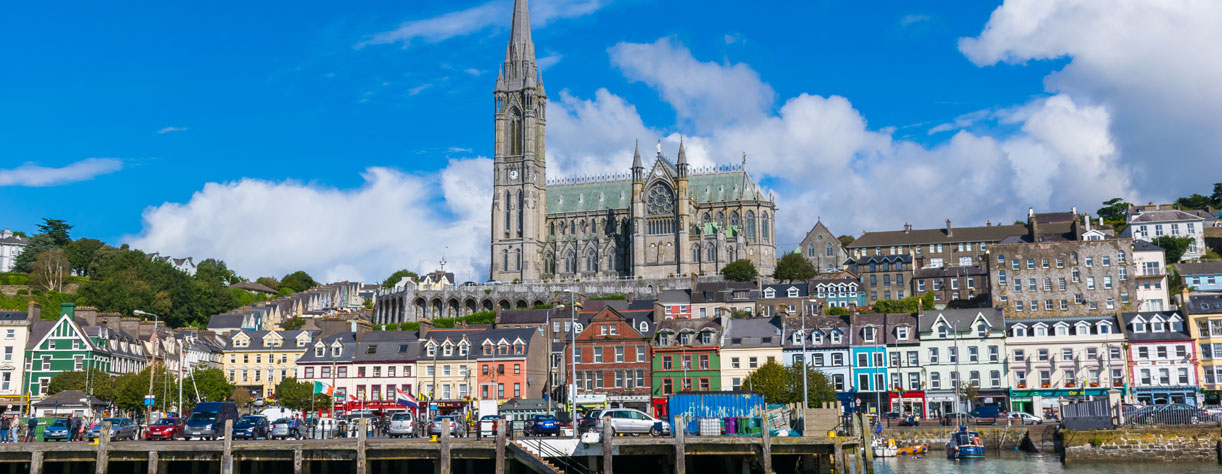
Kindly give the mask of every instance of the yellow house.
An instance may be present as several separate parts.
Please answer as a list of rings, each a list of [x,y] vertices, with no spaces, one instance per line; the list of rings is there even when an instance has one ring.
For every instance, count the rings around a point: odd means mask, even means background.
[[[1198,379],[1200,382],[1206,405],[1216,405],[1222,402],[1222,295],[1208,294],[1190,294],[1186,292],[1183,295],[1184,304],[1182,308],[1186,310],[1189,320],[1189,329],[1192,337],[1197,341],[1199,349]]]
[[[782,333],[779,316],[769,318],[728,319],[726,328],[723,333],[721,347],[721,387],[726,390],[739,390],[744,379],[761,366],[771,361],[783,364]]]
[[[298,377],[296,363],[297,359],[302,355],[315,335],[315,331],[293,330],[282,331],[237,331],[230,338],[223,351],[221,366],[229,382],[239,388],[249,389],[252,399],[263,399],[273,395],[276,385],[288,377]]]
[[[477,382],[475,371],[477,365],[476,354],[471,354],[472,342],[484,330],[460,329],[429,329],[420,339],[420,353],[416,363],[417,385],[420,393],[437,402],[457,402],[472,396]],[[442,406],[443,412],[446,407]]]

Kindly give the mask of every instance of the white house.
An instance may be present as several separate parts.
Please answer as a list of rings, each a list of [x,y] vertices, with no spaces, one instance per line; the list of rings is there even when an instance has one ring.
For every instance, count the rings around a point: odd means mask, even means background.
[[[1191,405],[1200,405],[1200,385],[1197,378],[1199,362],[1197,348],[1183,317],[1175,312],[1122,313],[1129,344],[1131,397],[1139,403],[1154,404],[1185,403]]]
[[[1204,218],[1200,215],[1175,209],[1171,204],[1156,205],[1152,203],[1144,206],[1131,206],[1125,215],[1129,225],[1123,232],[1121,236],[1149,242],[1163,236],[1191,237],[1192,241],[1181,259],[1185,261],[1197,261],[1207,250],[1204,239]]]
[[[17,397],[23,393],[22,387],[23,369],[25,365],[25,350],[30,330],[30,316],[25,312],[0,310],[0,347],[3,351],[0,355],[0,397]]]
[[[1137,306],[1138,311],[1165,311],[1171,309],[1168,288],[1169,281],[1166,271],[1165,253],[1163,249],[1151,243],[1143,241],[1134,241],[1134,264],[1131,271],[1132,275],[1125,275],[1129,268],[1123,267],[1118,267],[1122,281],[1126,277],[1135,279]]]
[[[925,394],[927,406],[927,416],[955,413],[965,413],[972,407],[982,405],[996,405],[1006,407],[1010,384],[1006,377],[1005,351],[1006,343],[1002,310],[998,308],[976,308],[923,312],[920,316],[920,362],[925,372]],[[978,389],[977,400],[966,400],[962,386],[969,383]]]
[[[1115,315],[1017,319],[1007,320],[1006,360],[1011,388],[1011,410],[1026,412],[1045,417],[1058,416],[1062,404],[1074,400],[1107,398],[1110,390],[1123,388],[1125,382],[1126,356],[1122,346],[1126,340]]]
[[[803,321],[798,318],[786,318],[784,322],[783,365],[790,366],[802,364],[804,360],[809,361],[810,365],[827,376],[836,392],[844,392],[850,389],[849,381],[851,374],[849,324],[847,316],[806,316],[803,333]]]
[[[10,229],[0,230],[0,272],[11,272],[17,258],[28,244],[28,239],[15,235]]]

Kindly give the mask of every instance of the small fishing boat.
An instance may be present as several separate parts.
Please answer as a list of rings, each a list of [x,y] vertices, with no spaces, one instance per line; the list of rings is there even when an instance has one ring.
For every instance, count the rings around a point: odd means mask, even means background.
[[[888,439],[874,438],[872,447],[875,457],[893,457],[897,456],[898,450],[894,440]]]
[[[928,448],[926,444],[919,444],[917,445],[901,447],[897,449],[897,455],[916,455],[925,454]]]
[[[946,445],[946,453],[948,458],[955,459],[981,459],[985,457],[985,450],[979,432],[970,431],[964,426],[960,426],[960,430],[952,434]]]

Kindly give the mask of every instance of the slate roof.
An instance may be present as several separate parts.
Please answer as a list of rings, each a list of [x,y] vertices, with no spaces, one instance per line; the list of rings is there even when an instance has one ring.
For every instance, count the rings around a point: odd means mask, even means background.
[[[917,270],[914,274],[913,278],[935,278],[984,275],[988,273],[982,266],[976,265],[970,266],[956,266],[932,268],[928,267]]]
[[[528,328],[520,328],[518,329],[498,329],[485,331],[475,334],[472,338],[472,358],[476,358],[483,353],[478,349],[482,347],[485,341],[490,341],[494,344],[503,339],[512,345],[515,340],[520,338],[525,345],[524,353],[515,355],[525,357],[529,352],[532,339],[536,335],[536,330]],[[497,357],[505,357],[503,356],[494,356]],[[542,337],[538,340],[542,341]]]
[[[296,330],[269,331],[263,330],[252,330],[236,333],[227,339],[224,349],[227,352],[246,352],[280,350],[284,350],[296,348],[296,341],[298,336],[303,333],[309,334],[310,340],[305,347],[310,347],[318,331]],[[263,339],[265,336],[273,332],[279,333],[283,341],[281,347],[269,348],[264,346]],[[239,335],[247,335],[250,339],[250,345],[246,347],[236,347],[233,345],[234,339]]]
[[[782,341],[781,318],[777,317],[766,318],[732,319],[728,321],[722,341],[722,347],[728,349],[774,347],[780,347]]]
[[[665,290],[660,293],[657,301],[662,304],[689,304],[692,300],[690,290]]]
[[[802,298],[808,297],[810,293],[808,283],[793,283],[791,284],[766,284],[763,289],[759,294],[761,299],[766,299],[767,290],[771,289],[775,292],[772,299],[789,298],[788,293],[791,288],[795,288],[799,291],[797,297]]]
[[[850,258],[847,263],[852,264],[856,264],[858,267],[867,266],[872,263],[892,263],[896,262],[907,263],[912,263],[912,256],[909,254],[903,254],[901,255],[877,255],[863,256],[857,259]]]
[[[550,214],[570,212],[578,212],[612,210],[627,210],[631,204],[632,182],[630,178],[569,184],[547,184],[546,212]],[[689,174],[689,188],[691,197],[699,204],[715,202],[746,200],[761,200],[765,199],[755,182],[741,170]],[[662,161],[673,174],[674,166],[663,158]],[[742,189],[745,177],[746,189]]]
[[[246,316],[242,314],[235,314],[229,313],[227,314],[219,314],[211,316],[208,326],[208,329],[212,330],[217,329],[242,329]]]
[[[34,321],[27,343],[26,350],[34,350],[36,344],[42,340],[54,327],[58,321],[37,320],[39,321]]]
[[[23,311],[18,311],[0,310],[0,321],[23,321],[28,318],[28,314]]]
[[[1199,220],[1204,219],[1200,216],[1179,210],[1169,209],[1171,210],[1158,210],[1144,211],[1139,215],[1132,218],[1129,222],[1138,223]]]
[[[1201,262],[1197,263],[1179,263],[1176,268],[1182,276],[1193,275],[1213,275],[1222,274],[1222,262]]]
[[[24,246],[28,245],[28,239],[14,235],[10,235],[8,236],[0,237],[0,244],[12,245],[19,246]]]
[[[503,310],[498,313],[497,318],[497,324],[546,324],[551,313],[561,311],[554,309],[518,309],[516,310]]]
[[[1189,314],[1222,314],[1222,294],[1207,294],[1195,293],[1189,295],[1189,299],[1188,304],[1183,305]]]
[[[104,406],[109,403],[78,390],[65,390],[49,396],[41,400],[33,402],[33,406],[44,407],[52,406],[67,407],[83,407],[87,404],[81,402],[82,399],[87,400],[90,406]]]
[[[851,272],[846,270],[842,270],[834,274],[816,276],[815,278],[810,281],[812,286],[820,284],[837,284],[853,282],[860,283],[860,277]]]
[[[1174,311],[1166,312],[1144,312],[1122,313],[1121,318],[1124,325],[1126,339],[1133,342],[1154,341],[1178,341],[1191,338],[1189,331],[1187,318]],[[1169,323],[1164,323],[1164,332],[1152,332],[1152,328],[1149,322],[1156,314],[1166,321],[1173,316],[1177,316],[1180,320],[1180,331],[1174,331]],[[1146,320],[1146,331],[1139,333],[1133,331],[1132,322],[1140,315]]]
[[[920,318],[920,333],[927,333],[932,332],[934,323],[941,317],[955,330],[962,332],[967,331],[972,331],[971,324],[979,317],[983,317],[992,328],[1003,329],[1004,321],[1002,308],[970,308],[968,309],[949,309],[937,311],[925,311]]]
[[[1036,223],[1040,224],[1061,223],[1074,221],[1077,217],[1074,212],[1051,212],[1047,213],[1038,213],[1034,214],[1034,219]]]
[[[1011,235],[1021,234],[1027,232],[1026,226],[1020,225],[999,225],[956,228],[952,226],[952,235],[947,235],[946,228],[870,232],[864,234],[846,247],[847,249],[882,247],[887,247],[895,245],[907,245],[936,243],[976,242],[997,242]]]
[[[311,341],[306,347],[303,353],[297,360],[297,364],[308,363],[330,363],[334,360],[337,363],[344,363],[351,362],[355,360],[357,342],[356,341],[356,334],[352,332],[346,332],[332,335],[321,340],[326,348],[322,356],[317,356],[315,350],[318,341]],[[338,358],[332,359],[331,354],[332,346],[337,340],[341,346],[341,352]]]
[[[897,340],[889,322],[894,322],[908,325],[916,330],[916,319],[902,318],[898,316],[912,316],[908,313],[895,314],[875,313],[858,314],[852,328],[851,344],[856,346],[887,345],[896,344],[902,342]],[[863,329],[867,326],[872,326],[879,329],[884,336],[873,343],[863,341]],[[912,342],[916,337],[912,335],[905,343]]]
[[[417,360],[420,348],[418,339],[415,333],[400,331],[371,331],[363,334],[357,343],[355,358],[356,362],[379,362],[388,361],[401,362]]]
[[[691,291],[691,303],[726,302],[746,302],[755,301],[758,297],[758,292],[754,283],[748,282],[735,282],[723,281],[725,282],[705,283],[697,283],[695,288]],[[739,292],[745,290],[748,292],[744,298],[736,298],[733,296],[735,292]]]
[[[851,337],[848,316],[805,316],[805,328],[807,333],[813,335],[816,330],[823,332],[824,336],[823,344],[814,346],[812,337],[806,338],[806,344],[808,349],[814,348],[818,349],[841,348],[849,348]],[[801,349],[802,345],[793,343],[792,333],[801,331],[802,325],[802,318],[787,318],[783,321],[785,325],[783,341],[784,347],[788,349]],[[832,344],[830,335],[833,330],[839,330],[843,335],[840,344]]]
[[[1113,333],[1120,334],[1120,330],[1119,321],[1115,315],[1102,315],[1098,316],[1078,316],[1056,317],[1023,318],[1017,319],[1003,319],[1006,326],[1007,334],[1012,334],[1011,329],[1015,326],[1020,324],[1028,328],[1031,328],[1040,323],[1046,324],[1050,327],[1063,322],[1070,325],[1070,334],[1074,334],[1077,322],[1086,322],[1092,325],[1092,333],[1097,333],[1097,324],[1105,321],[1111,323]]]
[[[1135,240],[1134,243],[1134,251],[1163,251],[1166,250],[1159,246],[1147,241],[1141,240]]]
[[[253,292],[257,292],[275,295],[277,292],[269,287],[260,283],[254,282],[244,281],[230,285],[230,288],[235,288]]]

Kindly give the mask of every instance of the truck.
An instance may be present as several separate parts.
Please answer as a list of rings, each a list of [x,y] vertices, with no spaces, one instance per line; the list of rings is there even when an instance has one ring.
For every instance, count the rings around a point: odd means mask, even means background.
[[[972,418],[981,419],[996,419],[999,415],[999,407],[996,405],[983,405],[975,408],[970,411],[969,414]]]
[[[498,424],[504,421],[498,414],[499,410],[499,406],[496,400],[479,400],[477,405],[478,413],[476,431],[477,437],[491,436],[496,436],[496,432]]]

